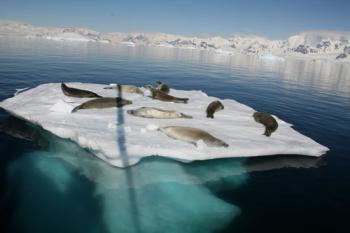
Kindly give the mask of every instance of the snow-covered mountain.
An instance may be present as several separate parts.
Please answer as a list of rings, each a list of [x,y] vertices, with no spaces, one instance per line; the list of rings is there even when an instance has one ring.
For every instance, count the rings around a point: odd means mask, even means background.
[[[334,60],[350,62],[350,32],[314,31],[305,32],[292,36],[285,40],[271,40],[266,38],[255,36],[250,36],[212,37],[200,38],[202,37],[188,37],[162,33],[103,33],[83,28],[38,27],[18,22],[10,21],[0,21],[0,36],[17,36],[29,38],[40,38],[59,41],[99,42],[117,44],[124,44],[130,46],[144,45],[151,46],[160,46],[176,48],[209,50],[217,53],[234,54],[254,54],[264,58],[268,58],[279,57],[279,59],[286,57],[300,57],[305,58]]]

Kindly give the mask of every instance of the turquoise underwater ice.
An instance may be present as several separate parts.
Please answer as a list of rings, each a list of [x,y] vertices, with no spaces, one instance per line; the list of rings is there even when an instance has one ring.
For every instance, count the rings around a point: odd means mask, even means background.
[[[46,147],[25,154],[13,162],[7,169],[8,183],[12,187],[9,194],[17,204],[14,210],[13,227],[21,226],[20,230],[24,232],[169,232],[213,232],[223,228],[240,214],[240,208],[217,197],[215,193],[226,185],[232,189],[244,184],[248,177],[243,164],[243,160],[238,159],[222,160],[185,164],[167,159],[156,157],[147,158],[137,165],[124,169],[119,169],[101,161],[72,142],[60,139],[42,130],[38,129],[48,142]]]

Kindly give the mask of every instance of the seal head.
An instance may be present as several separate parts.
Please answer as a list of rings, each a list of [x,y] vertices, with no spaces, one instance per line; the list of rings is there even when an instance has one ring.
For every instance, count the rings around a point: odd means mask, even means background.
[[[155,82],[157,83],[156,89],[163,92],[167,94],[169,94],[170,90],[170,87],[169,89],[168,85],[165,84],[160,81]]]

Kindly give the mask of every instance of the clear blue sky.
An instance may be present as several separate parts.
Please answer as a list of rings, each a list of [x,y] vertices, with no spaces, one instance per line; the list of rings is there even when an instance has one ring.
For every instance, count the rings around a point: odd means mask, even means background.
[[[162,32],[186,35],[219,35],[226,36],[234,33],[253,34],[274,38],[284,38],[295,33],[307,30],[329,30],[350,31],[350,0],[238,0],[158,0],[130,1],[108,0],[20,0],[0,0],[0,19],[16,20],[40,26],[78,26],[87,27],[99,31],[119,31],[128,32],[132,31],[147,32]]]

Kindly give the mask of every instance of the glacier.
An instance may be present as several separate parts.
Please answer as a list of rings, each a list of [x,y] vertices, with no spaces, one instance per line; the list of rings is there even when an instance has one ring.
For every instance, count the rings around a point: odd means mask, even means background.
[[[248,157],[285,154],[296,154],[314,156],[321,156],[327,152],[328,148],[301,134],[294,130],[291,125],[275,116],[279,124],[278,130],[270,137],[263,136],[264,126],[255,122],[252,116],[255,110],[234,100],[229,99],[219,100],[224,104],[225,110],[215,113],[215,119],[206,118],[205,111],[208,103],[219,98],[208,96],[203,92],[196,90],[189,91],[170,89],[173,96],[186,97],[190,99],[188,104],[178,104],[158,101],[142,95],[127,93],[120,93],[116,90],[107,90],[102,88],[107,85],[86,83],[68,83],[68,85],[78,88],[91,90],[102,96],[109,97],[120,96],[133,102],[134,104],[118,108],[81,110],[75,113],[71,113],[72,108],[87,100],[78,98],[67,97],[62,93],[59,83],[49,83],[40,85],[34,88],[18,93],[14,96],[1,102],[0,106],[11,114],[41,127],[59,137],[72,140],[82,147],[113,166],[122,167],[127,167],[135,164],[145,157],[154,156],[166,157],[184,162],[221,158],[240,157]],[[155,129],[163,126],[184,126],[200,128],[223,140],[229,144],[229,148],[218,148],[208,147],[201,143],[197,147],[191,144],[170,138]],[[139,108],[144,106],[175,110],[193,116],[193,119],[149,119],[132,116],[126,113],[127,110]]]
[[[99,32],[84,28],[78,28],[68,27],[64,28],[56,27],[39,27],[15,21],[0,21],[0,37],[9,36],[17,36],[32,39],[44,39],[62,42],[72,42],[89,43],[93,42],[108,43],[115,45],[121,44],[129,47],[142,46],[155,46],[171,48],[204,50],[225,55],[235,55],[239,54],[248,55],[254,55],[266,60],[272,61],[271,56],[275,57],[274,61],[280,62],[286,58],[309,59],[333,61],[345,63],[350,63],[350,32],[324,31],[308,31],[293,35],[286,39],[274,40],[257,36],[250,36],[234,35],[227,37],[214,36],[212,37],[192,37],[161,33],[146,33],[132,32],[128,33],[116,32]]]

